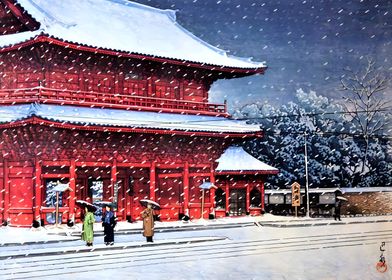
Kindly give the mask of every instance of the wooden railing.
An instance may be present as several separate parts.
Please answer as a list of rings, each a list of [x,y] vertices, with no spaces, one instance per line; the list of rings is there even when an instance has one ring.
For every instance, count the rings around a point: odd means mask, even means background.
[[[0,104],[8,105],[11,104],[30,103],[35,102],[51,104],[72,105],[103,108],[112,108],[132,110],[170,112],[189,114],[195,114],[221,116],[228,116],[227,111],[226,104],[217,104],[179,100],[159,98],[107,93],[67,90],[46,88],[44,87],[33,87],[35,88],[9,89],[0,90]]]

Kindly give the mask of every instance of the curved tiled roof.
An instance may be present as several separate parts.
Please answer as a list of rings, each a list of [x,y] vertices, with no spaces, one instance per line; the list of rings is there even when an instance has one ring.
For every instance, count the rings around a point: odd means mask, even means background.
[[[261,172],[274,174],[278,173],[278,169],[275,168],[267,164],[262,162],[254,157],[248,153],[241,147],[233,146],[227,148],[217,161],[218,165],[216,171],[221,173],[230,172],[259,171]]]
[[[261,62],[254,62],[248,59],[228,55],[226,52],[203,41],[181,26],[176,20],[175,11],[158,9],[124,0],[81,0],[69,2],[62,0],[16,0],[19,5],[40,24],[40,29],[11,35],[0,36],[0,46],[3,47],[24,42],[41,34],[60,39],[66,42],[70,42],[95,48],[143,55],[223,67],[246,69],[263,69],[267,66]]]
[[[243,121],[232,120],[224,117],[217,117],[193,115],[185,115],[170,113],[148,112],[112,109],[92,108],[76,106],[40,104],[29,104],[6,106],[0,106],[0,123],[10,123],[27,119],[33,116],[60,123],[68,123],[86,126],[130,127],[133,128],[194,132],[228,133],[239,134],[247,134],[260,133],[261,129],[256,125],[250,125]]]

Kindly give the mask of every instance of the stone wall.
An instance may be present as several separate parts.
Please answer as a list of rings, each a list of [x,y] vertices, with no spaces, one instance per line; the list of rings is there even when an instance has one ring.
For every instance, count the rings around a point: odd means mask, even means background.
[[[347,202],[343,202],[341,210],[341,215],[375,215],[392,214],[392,192],[363,192],[361,193],[345,193],[343,196],[349,200]]]

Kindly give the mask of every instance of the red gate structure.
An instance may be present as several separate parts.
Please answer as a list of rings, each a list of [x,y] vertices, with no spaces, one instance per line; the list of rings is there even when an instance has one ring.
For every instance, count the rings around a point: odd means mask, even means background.
[[[59,208],[62,222],[81,220],[81,212],[75,205],[76,200],[112,200],[117,197],[117,215],[120,220],[137,220],[141,211],[138,201],[145,198],[156,200],[162,207],[159,213],[162,220],[174,220],[185,214],[198,219],[201,214],[200,184],[207,180],[217,186],[206,193],[205,213],[215,212],[217,217],[230,215],[229,200],[231,189],[243,189],[247,195],[235,199],[244,199],[246,209],[237,212],[243,214],[262,214],[265,176],[278,173],[276,169],[260,162],[238,146],[245,140],[263,136],[260,127],[231,119],[225,104],[208,103],[208,92],[213,81],[265,73],[266,64],[231,56],[199,39],[176,23],[174,10],[162,10],[123,0],[81,0],[71,4],[61,0],[0,0],[0,7],[0,115],[0,218],[13,226],[31,226],[34,220],[50,224],[54,210],[51,188],[57,182],[68,183],[73,191],[62,194]]]

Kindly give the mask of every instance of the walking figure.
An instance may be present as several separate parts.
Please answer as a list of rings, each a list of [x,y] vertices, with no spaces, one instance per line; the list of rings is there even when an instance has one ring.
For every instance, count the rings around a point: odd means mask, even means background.
[[[93,212],[90,212],[88,207],[85,207],[85,215],[83,223],[82,236],[82,240],[86,241],[86,246],[93,246],[93,236],[94,238],[93,226],[95,222],[95,218]]]
[[[335,209],[334,217],[335,221],[337,220],[341,221],[341,203],[340,199],[337,198],[335,202],[335,207],[334,211]]]
[[[104,214],[103,213],[102,221],[102,225],[104,228],[104,242],[106,246],[110,245],[114,245],[114,228],[116,225],[116,218],[111,208],[112,207],[108,205],[107,204],[105,208],[106,210]]]
[[[147,204],[147,208],[143,211],[142,211],[141,215],[143,219],[143,236],[145,236],[147,242],[153,242],[154,228],[154,211],[152,208],[152,204],[148,203],[150,204]]]

